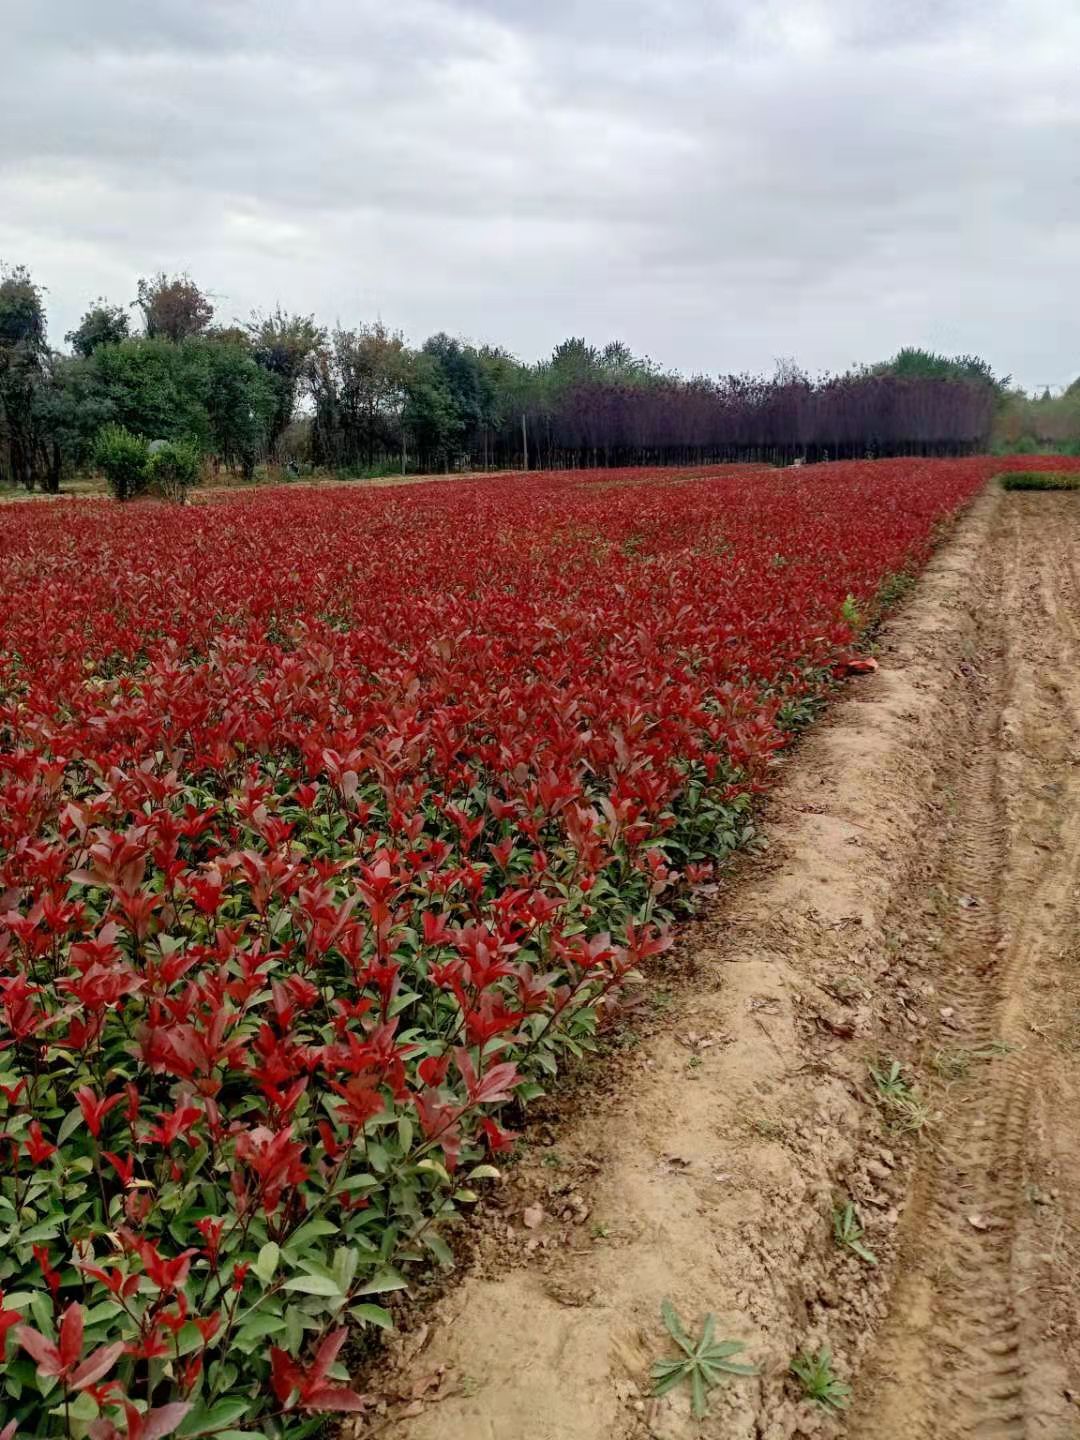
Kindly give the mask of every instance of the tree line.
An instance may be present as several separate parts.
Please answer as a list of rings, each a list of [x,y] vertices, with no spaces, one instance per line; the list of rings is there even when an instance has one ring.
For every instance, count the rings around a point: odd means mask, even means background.
[[[996,418],[994,431],[995,449],[1012,453],[1051,453],[1080,454],[1080,378],[1056,396],[1046,388],[1039,394],[1028,395],[1022,390],[1009,390],[1003,398]]]
[[[810,377],[786,363],[772,375],[680,376],[634,354],[621,341],[597,348],[580,338],[567,339],[539,364],[525,364],[497,346],[476,346],[440,332],[416,348],[381,323],[328,330],[309,315],[256,311],[244,322],[218,323],[212,298],[186,275],[143,278],[130,306],[95,300],[59,351],[48,344],[43,292],[23,266],[0,275],[0,482],[56,491],[64,475],[90,467],[103,431],[194,448],[206,463],[250,476],[266,460],[344,472],[689,463],[747,460],[771,462],[895,454],[959,454],[986,449],[1004,385],[977,356],[952,359],[916,349],[839,376]]]

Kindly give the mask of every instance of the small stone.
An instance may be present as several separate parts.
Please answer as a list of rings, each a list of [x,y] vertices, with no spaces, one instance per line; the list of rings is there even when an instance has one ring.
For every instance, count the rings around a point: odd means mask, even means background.
[[[1000,1223],[992,1217],[985,1216],[979,1213],[972,1212],[967,1215],[968,1222],[974,1229],[984,1232],[996,1227]]]
[[[527,1229],[536,1229],[544,1222],[545,1214],[543,1208],[537,1204],[525,1208],[522,1214],[522,1222]]]

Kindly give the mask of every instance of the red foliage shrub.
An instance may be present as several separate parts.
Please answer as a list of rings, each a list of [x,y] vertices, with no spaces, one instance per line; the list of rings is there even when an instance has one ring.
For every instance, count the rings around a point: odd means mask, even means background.
[[[824,695],[883,579],[922,564],[935,527],[1002,465],[980,461],[855,464],[779,472],[595,472],[385,489],[270,492],[176,510],[86,503],[0,510],[0,1268],[4,1409],[29,1434],[117,1435],[310,1434],[321,1411],[361,1405],[338,1359],[346,1322],[390,1324],[380,1303],[426,1255],[448,1261],[444,1229],[512,1144],[521,1107],[568,1057],[589,1050],[597,1027],[725,856],[751,835],[750,800],[768,781],[773,756]]]

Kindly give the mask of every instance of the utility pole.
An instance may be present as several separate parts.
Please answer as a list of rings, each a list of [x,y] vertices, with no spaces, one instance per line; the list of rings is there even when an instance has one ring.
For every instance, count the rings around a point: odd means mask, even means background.
[[[522,429],[523,453],[523,471],[527,472],[529,468],[527,431],[526,424],[526,417],[523,410],[521,421]]]

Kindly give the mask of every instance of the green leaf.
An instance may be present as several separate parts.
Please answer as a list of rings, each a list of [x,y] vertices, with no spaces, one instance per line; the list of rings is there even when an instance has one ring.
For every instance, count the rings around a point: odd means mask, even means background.
[[[295,1275],[285,1282],[282,1288],[286,1291],[293,1291],[306,1294],[334,1297],[342,1295],[336,1281],[328,1277],[319,1275]]]
[[[680,1383],[687,1371],[682,1362],[672,1362],[670,1369],[661,1374],[655,1365],[652,1372],[654,1381],[653,1392],[655,1396],[660,1397],[668,1393]]]
[[[670,1300],[666,1299],[661,1304],[661,1314],[665,1327],[673,1339],[687,1355],[693,1356],[695,1348],[687,1335],[683,1326]]]
[[[339,1227],[328,1220],[317,1218],[302,1225],[285,1243],[283,1247],[286,1254],[295,1255],[302,1251],[315,1240],[325,1236],[339,1233]]]
[[[354,1247],[342,1246],[335,1251],[332,1271],[333,1277],[337,1282],[341,1293],[348,1294],[356,1274],[359,1262],[359,1251]]]
[[[60,1147],[70,1137],[82,1122],[82,1109],[77,1105],[73,1110],[69,1111],[60,1125],[55,1143]]]
[[[203,1431],[216,1431],[244,1417],[250,1411],[252,1403],[247,1397],[223,1399],[212,1406],[198,1405],[186,1416],[177,1433],[182,1436],[196,1435]],[[220,1440],[220,1436],[215,1434],[215,1440]],[[243,1432],[249,1436],[252,1432]]]
[[[268,1336],[281,1333],[287,1326],[283,1316],[266,1311],[254,1314],[248,1319],[241,1322],[237,1329],[232,1343],[247,1353],[261,1340]]]
[[[707,1414],[708,1407],[707,1400],[707,1394],[703,1378],[699,1370],[695,1368],[691,1372],[692,1411],[696,1418],[701,1419]]]
[[[286,1339],[285,1348],[291,1353],[296,1353],[302,1343],[304,1332],[304,1315],[296,1306],[288,1306],[285,1316],[286,1327],[285,1331]]]
[[[204,1342],[202,1335],[197,1326],[193,1324],[187,1324],[181,1329],[177,1338],[177,1352],[181,1357],[203,1347]]]
[[[69,1415],[72,1420],[86,1422],[94,1420],[99,1413],[98,1407],[92,1396],[82,1392],[69,1405],[61,1404],[51,1410],[50,1414],[59,1418]]]
[[[715,1361],[737,1353],[745,1349],[745,1343],[736,1341],[723,1341],[716,1343],[710,1344],[703,1357],[711,1361]]]
[[[326,1278],[336,1278],[331,1268],[320,1258],[300,1257],[297,1262],[298,1266],[305,1272],[312,1275],[316,1275]]]
[[[365,1172],[361,1172],[347,1177],[335,1188],[340,1192],[349,1192],[360,1189],[377,1189],[384,1183],[376,1177]]]
[[[392,1317],[388,1311],[376,1304],[362,1304],[350,1308],[349,1314],[359,1321],[373,1324],[384,1330],[394,1330],[394,1323]]]
[[[41,1222],[20,1233],[17,1238],[18,1246],[30,1245],[55,1238],[60,1234],[61,1222],[58,1218]]]
[[[264,1284],[269,1284],[277,1269],[280,1257],[280,1248],[274,1241],[268,1241],[260,1250],[257,1258],[251,1267]]]
[[[367,1157],[374,1171],[381,1175],[386,1173],[390,1167],[390,1159],[385,1147],[377,1142],[369,1140],[367,1146]]]
[[[442,1237],[429,1229],[421,1238],[423,1242],[440,1264],[446,1267],[452,1267],[454,1263],[453,1253]]]
[[[427,1158],[417,1162],[416,1171],[424,1173],[433,1173],[448,1186],[451,1182],[449,1174],[442,1163],[432,1158]]]
[[[47,1296],[41,1292],[35,1292],[30,1302],[30,1307],[38,1329],[50,1339],[55,1337],[52,1319],[52,1307]]]
[[[4,1295],[3,1307],[8,1310],[20,1310],[29,1305],[33,1297],[34,1292],[20,1292],[9,1293]],[[113,1311],[116,1307],[110,1301],[109,1310]],[[86,1323],[89,1323],[89,1316],[86,1316]]]
[[[408,1283],[398,1272],[390,1268],[386,1268],[378,1273],[356,1292],[360,1295],[375,1294],[408,1289]]]

